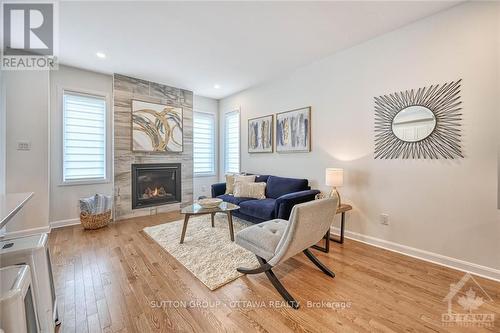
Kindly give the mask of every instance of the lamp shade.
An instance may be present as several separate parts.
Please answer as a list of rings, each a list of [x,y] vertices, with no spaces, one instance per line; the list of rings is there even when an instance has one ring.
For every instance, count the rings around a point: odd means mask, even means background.
[[[344,170],[340,168],[327,168],[325,172],[325,181],[327,186],[329,186],[338,187],[343,186],[343,178]]]

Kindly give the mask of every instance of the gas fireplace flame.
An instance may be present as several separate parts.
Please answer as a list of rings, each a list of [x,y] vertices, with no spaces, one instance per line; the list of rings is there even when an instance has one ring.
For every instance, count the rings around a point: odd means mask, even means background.
[[[163,186],[159,186],[161,187],[155,187],[153,188],[147,187],[142,195],[142,199],[149,199],[165,197],[168,195],[166,191]]]

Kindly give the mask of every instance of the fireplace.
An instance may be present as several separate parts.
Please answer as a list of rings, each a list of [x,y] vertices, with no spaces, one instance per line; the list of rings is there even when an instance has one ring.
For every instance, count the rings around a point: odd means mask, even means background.
[[[132,209],[142,208],[161,205],[171,203],[181,202],[181,163],[159,163],[157,164],[132,164]]]

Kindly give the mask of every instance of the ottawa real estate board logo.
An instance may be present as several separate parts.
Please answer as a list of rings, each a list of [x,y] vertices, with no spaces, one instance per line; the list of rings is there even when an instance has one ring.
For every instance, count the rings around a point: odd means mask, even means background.
[[[48,2],[35,2],[31,3],[21,2],[2,2],[2,11],[1,15],[3,23],[1,25],[2,31],[1,35],[3,39],[2,43],[1,64],[1,70],[46,70],[57,69],[57,61],[56,53],[57,49],[56,28],[56,3]]]
[[[448,311],[442,314],[442,325],[447,326],[478,327],[484,327],[491,328],[495,326],[495,314],[490,311],[488,304],[493,303],[493,300],[472,275],[468,273],[463,276],[461,280],[450,285],[450,289],[443,301],[447,303]]]

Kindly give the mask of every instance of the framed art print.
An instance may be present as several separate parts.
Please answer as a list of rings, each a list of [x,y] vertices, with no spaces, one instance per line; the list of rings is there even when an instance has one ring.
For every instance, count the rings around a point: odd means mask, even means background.
[[[273,153],[273,115],[270,115],[261,117],[248,120],[248,153]]]
[[[301,108],[276,114],[276,152],[310,152],[311,148],[310,137],[311,139],[311,107]]]

